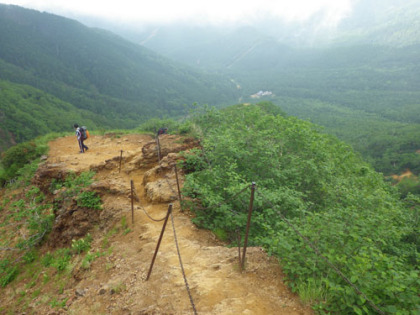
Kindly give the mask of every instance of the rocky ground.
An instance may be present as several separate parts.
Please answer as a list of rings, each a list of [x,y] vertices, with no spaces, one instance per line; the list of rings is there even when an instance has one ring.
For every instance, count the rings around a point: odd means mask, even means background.
[[[100,194],[103,202],[103,210],[89,213],[73,204],[61,207],[52,231],[41,251],[51,251],[57,248],[71,245],[71,240],[80,238],[89,233],[93,234],[92,252],[107,251],[92,262],[89,268],[81,268],[77,261],[73,262],[74,267],[58,291],[54,283],[43,287],[41,294],[33,298],[24,314],[195,314],[249,314],[314,314],[310,308],[302,305],[297,297],[284,285],[282,272],[277,261],[269,256],[260,248],[248,248],[246,269],[241,273],[238,262],[238,248],[226,248],[210,231],[198,229],[190,220],[191,214],[180,209],[176,180],[173,164],[179,157],[177,153],[198,145],[194,141],[171,135],[161,135],[160,163],[154,139],[147,135],[108,135],[104,136],[92,136],[86,143],[90,149],[84,154],[79,154],[75,137],[64,137],[51,142],[49,155],[32,181],[45,191],[53,178],[64,178],[69,171],[79,172],[90,170],[96,171],[95,182],[88,188]],[[17,291],[28,290],[24,278],[2,290],[1,304],[16,308]],[[155,222],[149,218],[160,219],[166,216],[170,204],[173,208],[172,217],[168,221],[150,278],[146,279],[164,221]],[[67,302],[64,308],[54,308],[41,301],[54,293]],[[131,196],[131,181],[135,192],[132,213]],[[184,278],[180,263],[180,256],[185,274]],[[175,236],[178,244],[180,255],[178,255]],[[181,188],[183,175],[179,174]]]

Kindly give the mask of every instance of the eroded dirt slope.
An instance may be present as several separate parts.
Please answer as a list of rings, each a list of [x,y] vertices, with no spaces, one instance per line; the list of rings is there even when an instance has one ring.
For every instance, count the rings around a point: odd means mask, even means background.
[[[109,248],[106,254],[95,259],[88,269],[74,268],[60,295],[60,299],[67,299],[66,308],[59,310],[40,303],[42,296],[35,297],[28,309],[35,314],[194,314],[192,303],[199,314],[312,314],[311,308],[302,306],[299,300],[283,283],[283,276],[277,262],[268,256],[259,248],[248,248],[246,271],[240,272],[238,266],[238,248],[228,248],[218,241],[211,232],[198,229],[192,224],[188,213],[180,211],[177,193],[176,180],[172,165],[178,157],[177,152],[193,147],[195,142],[168,135],[161,136],[161,162],[159,163],[154,139],[147,135],[125,135],[120,137],[106,136],[94,136],[86,142],[90,149],[84,154],[79,154],[75,137],[60,138],[50,143],[51,148],[47,159],[33,181],[45,189],[52,177],[60,178],[70,171],[79,172],[89,170],[96,171],[95,183],[89,188],[99,193],[103,201],[103,209],[95,216],[89,216],[75,205],[63,207],[44,250],[67,245],[73,240],[83,236],[88,232],[94,236],[91,252],[102,251],[105,242]],[[150,279],[145,281],[163,224],[152,220],[146,214],[156,219],[165,218],[169,204],[173,205],[174,225],[182,261],[192,300],[190,300],[180,265],[172,222],[168,222]],[[127,222],[127,233],[111,233],[123,220]],[[134,204],[134,222],[132,222],[131,199],[131,180],[136,194]],[[179,173],[181,185],[183,176]],[[15,287],[6,290],[20,290]],[[121,150],[123,159],[120,165]]]

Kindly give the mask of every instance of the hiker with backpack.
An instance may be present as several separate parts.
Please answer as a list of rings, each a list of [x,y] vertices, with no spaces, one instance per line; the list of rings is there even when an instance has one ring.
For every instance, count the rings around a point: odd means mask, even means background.
[[[89,149],[84,143],[84,140],[88,139],[86,133],[87,131],[85,127],[79,127],[78,123],[74,124],[74,127],[76,131],[76,134],[79,145],[80,151],[79,153],[83,153]]]
[[[168,128],[164,127],[163,127],[159,129],[157,133],[157,136],[164,134],[168,134],[167,133]]]

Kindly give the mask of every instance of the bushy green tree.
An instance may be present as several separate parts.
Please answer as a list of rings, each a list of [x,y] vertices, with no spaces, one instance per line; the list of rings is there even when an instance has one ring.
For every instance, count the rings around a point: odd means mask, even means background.
[[[27,164],[31,162],[40,156],[42,152],[38,151],[36,144],[33,142],[27,142],[16,145],[10,148],[2,154],[0,162],[3,170],[0,174],[0,184],[3,185],[7,181],[15,177],[20,169]]]
[[[320,286],[319,291],[327,294],[315,298],[315,306],[328,312],[343,313],[375,313],[375,306],[386,312],[408,314],[416,309],[420,301],[417,293],[420,287],[417,261],[418,257],[415,235],[414,212],[406,208],[400,200],[397,192],[347,145],[330,136],[321,133],[316,126],[295,118],[272,114],[264,104],[256,105],[238,105],[222,110],[208,110],[194,118],[194,122],[201,127],[203,150],[195,153],[191,158],[197,165],[197,157],[203,160],[202,167],[187,175],[184,191],[185,195],[195,200],[195,222],[203,227],[214,230],[224,230],[228,235],[240,230],[243,234],[246,224],[249,195],[236,195],[254,181],[257,185],[249,244],[264,246],[268,252],[277,256],[289,278],[291,287],[296,291],[316,283]],[[361,295],[348,283],[346,279],[366,295]],[[336,272],[330,265],[336,266],[346,278]]]

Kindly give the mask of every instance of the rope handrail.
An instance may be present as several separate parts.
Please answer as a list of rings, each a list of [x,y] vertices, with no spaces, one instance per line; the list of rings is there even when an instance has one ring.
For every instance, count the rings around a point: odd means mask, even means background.
[[[216,205],[212,205],[211,207],[219,207],[224,204],[226,204],[232,200],[235,199],[245,191],[249,188],[251,187],[251,185],[247,185],[247,186],[237,193],[228,199]],[[232,210],[231,210],[231,211],[235,212]]]
[[[140,205],[140,207],[146,215],[147,217],[153,221],[157,222],[161,222],[161,221],[165,220],[166,216],[161,219],[155,219],[151,216],[149,214],[142,205],[141,207]]]
[[[332,269],[348,284],[354,289],[357,294],[362,296],[374,310],[380,314],[385,314],[385,312],[383,311],[372,301],[352,282],[344,275],[342,271],[335,266],[332,262],[319,251],[317,247],[294,226],[278,209],[276,212],[287,225],[292,228],[295,233],[303,240],[305,244],[311,248],[315,253],[319,257],[326,262],[328,266]],[[171,212],[172,227],[173,227],[176,246],[184,280],[188,293],[194,312],[194,314],[197,314],[194,303],[192,299],[185,273],[182,263],[182,261],[176,236],[174,221],[173,217]],[[233,196],[228,199],[223,201],[216,205],[212,205],[211,207],[219,207],[224,204],[226,204],[230,201],[236,198],[240,195],[247,189],[252,186],[250,185],[247,186]],[[160,154],[160,144],[158,139],[156,139],[158,152],[158,157],[159,165],[161,165]],[[263,194],[260,194],[266,202],[270,204],[274,211],[276,206],[271,203]],[[174,192],[170,184],[169,183],[169,179],[165,175],[169,188]],[[203,155],[207,158],[207,157],[202,146],[202,151]],[[230,209],[236,216],[237,214],[234,210]],[[211,163],[207,160],[209,165]]]
[[[151,216],[144,207],[141,203],[140,199],[138,199],[138,202],[140,207],[147,217],[153,221],[157,222],[161,222],[161,221],[165,220],[166,216],[161,219],[156,219]],[[134,185],[133,188],[135,191]],[[136,193],[137,195],[137,192]]]
[[[181,256],[178,242],[175,228],[174,219],[172,213],[170,214],[171,218],[174,235],[174,238],[177,251],[180,265],[185,284],[188,294],[193,310],[195,315],[197,314],[197,311],[191,294],[188,282],[186,277],[185,272],[183,265]]]
[[[166,216],[161,219],[156,219],[154,218],[149,214],[141,203],[139,199],[139,201],[140,207],[147,217],[153,221],[157,222],[161,222],[161,221],[165,220]]]
[[[161,168],[162,166],[162,164],[161,151],[159,138],[160,137],[156,136],[156,140],[158,159],[158,163]],[[176,195],[177,195],[177,193],[172,187],[169,181],[169,178],[166,174],[163,176],[167,183],[170,190]],[[180,203],[181,201],[179,195],[177,198],[178,199]]]
[[[385,314],[385,312],[383,311],[372,301],[353,283],[326,257],[322,254],[314,244],[306,237],[278,210],[276,212],[286,224],[293,229],[295,233],[299,235],[305,243],[308,246],[321,258],[326,262],[328,266],[334,270],[338,275],[354,289],[356,293],[362,296],[374,310],[380,314]],[[172,223],[174,231],[175,240],[177,248],[180,261],[181,267],[189,296],[195,313],[196,314],[195,307],[191,297],[188,285],[183,267],[178,245],[176,238],[175,228],[172,213],[171,215]],[[226,200],[210,207],[219,207],[224,204],[226,204],[230,201],[236,198],[240,195],[247,189],[252,186],[250,185],[247,186],[233,196]],[[274,210],[276,207],[262,194],[260,194],[271,206]],[[172,188],[169,184],[169,179],[165,176],[165,177],[171,190]],[[157,139],[158,149],[160,149],[160,145]],[[237,213],[233,210],[229,210],[232,212],[237,215]],[[205,155],[204,149],[202,147],[203,155]],[[159,164],[161,164],[160,157],[159,153]]]

